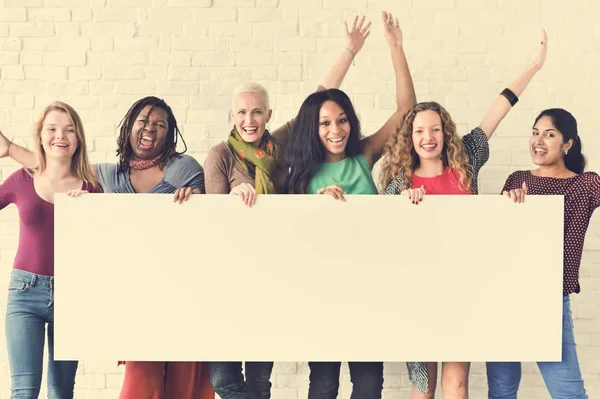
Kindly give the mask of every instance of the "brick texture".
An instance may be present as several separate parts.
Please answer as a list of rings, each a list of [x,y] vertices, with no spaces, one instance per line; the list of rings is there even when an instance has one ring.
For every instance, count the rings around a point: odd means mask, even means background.
[[[242,79],[257,79],[269,88],[274,112],[271,127],[290,119],[306,94],[316,87],[343,46],[342,21],[362,12],[374,22],[372,33],[342,85],[355,101],[367,136],[382,124],[394,107],[393,76],[388,50],[381,33],[380,14],[384,6],[400,18],[405,38],[405,46],[419,100],[437,100],[447,107],[464,133],[477,124],[497,94],[520,73],[535,52],[541,27],[548,30],[550,47],[546,66],[537,76],[491,140],[491,158],[480,174],[481,194],[497,194],[511,170],[531,167],[526,145],[533,119],[541,109],[558,106],[571,110],[577,118],[590,169],[600,170],[599,148],[597,101],[600,90],[599,60],[600,32],[594,22],[600,18],[598,2],[521,1],[445,0],[234,0],[3,0],[0,11],[0,128],[11,140],[30,147],[33,123],[45,105],[56,99],[67,101],[80,111],[85,121],[93,162],[115,161],[116,125],[134,100],[145,95],[161,95],[174,107],[189,147],[187,152],[203,163],[208,148],[226,137],[229,126],[227,114],[229,90]],[[595,215],[590,223],[581,270],[582,293],[573,297],[575,328],[581,365],[589,397],[600,397],[600,215]],[[76,384],[76,398],[99,399],[117,398],[124,371],[113,363],[81,363]],[[305,363],[276,364],[272,378],[274,399],[306,398],[309,369]],[[18,240],[18,217],[14,205],[0,212],[0,291],[5,294]],[[402,364],[386,364],[384,399],[409,397],[406,367]],[[525,364],[520,396],[533,399],[550,398],[535,364]],[[0,399],[10,397],[10,374],[3,326],[0,330]],[[487,394],[484,364],[473,364],[470,381],[471,398],[484,398]],[[19,167],[13,160],[1,159],[0,181]],[[344,364],[340,397],[349,397],[351,386],[347,368]],[[7,295],[0,295],[0,325],[4,326]],[[45,376],[41,396],[46,396]]]

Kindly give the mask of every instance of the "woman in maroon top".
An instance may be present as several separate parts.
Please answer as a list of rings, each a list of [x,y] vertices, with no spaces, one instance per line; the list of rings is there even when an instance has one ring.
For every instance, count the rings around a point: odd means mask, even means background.
[[[41,387],[46,323],[47,325],[49,361],[48,366],[48,396],[57,399],[73,398],[74,384],[78,363],[74,361],[53,361],[54,308],[54,194],[83,190],[96,193],[102,190],[94,177],[88,161],[84,131],[80,117],[73,108],[63,102],[55,102],[47,107],[35,128],[34,141],[34,150],[38,157],[38,167],[34,170],[20,169],[7,178],[0,186],[0,210],[15,203],[20,217],[20,239],[8,290],[6,324],[6,335],[12,382],[11,397],[28,398],[37,398]],[[8,156],[9,146],[0,157]]]
[[[546,109],[536,118],[529,144],[529,149],[533,162],[539,168],[528,171],[516,171],[509,176],[503,188],[502,193],[516,202],[522,202],[526,195],[564,195],[564,250],[562,362],[539,362],[538,366],[552,398],[588,399],[578,362],[570,306],[570,294],[580,293],[579,271],[585,236],[590,219],[594,211],[600,204],[600,176],[593,172],[584,172],[586,161],[582,153],[582,144],[578,132],[576,119],[564,109]],[[487,362],[487,369],[489,392],[489,399],[509,399],[516,398],[521,376],[521,363],[495,362]]]

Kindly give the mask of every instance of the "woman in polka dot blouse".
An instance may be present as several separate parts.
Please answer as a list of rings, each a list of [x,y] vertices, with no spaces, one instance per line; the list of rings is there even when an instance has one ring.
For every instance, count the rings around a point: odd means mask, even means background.
[[[546,109],[536,118],[529,144],[529,149],[533,162],[539,168],[528,171],[516,171],[509,176],[504,186],[502,193],[516,202],[523,202],[525,195],[564,195],[564,249],[562,362],[539,362],[538,366],[552,398],[588,399],[578,362],[574,338],[572,318],[570,307],[570,294],[580,292],[579,271],[585,236],[590,219],[594,211],[600,204],[600,176],[593,172],[584,172],[586,161],[582,153],[582,146],[577,127],[577,122],[572,114],[563,109]],[[490,399],[516,399],[521,377],[521,363],[488,362],[487,370]]]

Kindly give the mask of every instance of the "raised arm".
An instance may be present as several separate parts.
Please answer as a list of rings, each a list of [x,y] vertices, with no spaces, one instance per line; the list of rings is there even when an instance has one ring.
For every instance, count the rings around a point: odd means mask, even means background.
[[[32,169],[38,166],[38,162],[37,157],[35,153],[25,148],[13,143],[4,136],[2,132],[0,132],[0,158],[7,157],[7,156],[13,159],[24,167]]]
[[[369,29],[372,23],[369,22],[363,27],[365,16],[358,20],[358,15],[356,15],[350,30],[345,20],[345,32],[346,44],[344,48],[334,64],[322,81],[319,88],[324,89],[339,88],[355,58],[362,48],[367,38],[370,34]]]
[[[410,72],[403,48],[403,37],[402,32],[399,26],[398,18],[394,19],[391,13],[383,12],[382,17],[385,37],[389,45],[392,61],[395,73],[396,87],[396,110],[381,128],[375,133],[364,139],[364,148],[363,153],[371,167],[379,160],[382,155],[384,147],[393,133],[400,124],[405,113],[416,104],[416,96]]]
[[[518,100],[518,98],[523,92],[534,76],[543,66],[545,62],[547,53],[547,36],[545,31],[542,31],[542,38],[540,48],[536,57],[516,79],[495,100],[480,124],[480,128],[484,131],[488,139],[492,136],[500,123],[506,116]]]

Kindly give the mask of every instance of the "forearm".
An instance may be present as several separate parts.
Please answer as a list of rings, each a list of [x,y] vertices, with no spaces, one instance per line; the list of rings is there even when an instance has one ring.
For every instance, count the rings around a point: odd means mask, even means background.
[[[516,96],[520,96],[531,81],[539,69],[533,66],[534,65],[529,65],[508,87]]]
[[[352,49],[348,47],[344,47],[344,48],[338,57],[336,61],[323,80],[320,85],[326,89],[339,88],[347,73],[354,60],[356,53]]]
[[[8,156],[13,159],[24,167],[29,168],[34,168],[38,166],[38,162],[37,155],[32,151],[25,148],[14,143],[11,143],[8,152]]]
[[[412,79],[402,45],[391,45],[390,50],[395,73],[396,85],[396,109],[383,126],[374,134],[365,139],[364,154],[372,167],[379,159],[382,155],[385,145],[401,123],[403,117],[416,103],[416,96],[413,84]]]
[[[396,101],[398,110],[402,115],[416,104],[416,95],[412,78],[404,50],[402,45],[390,46],[392,61],[395,73],[396,85]]]

